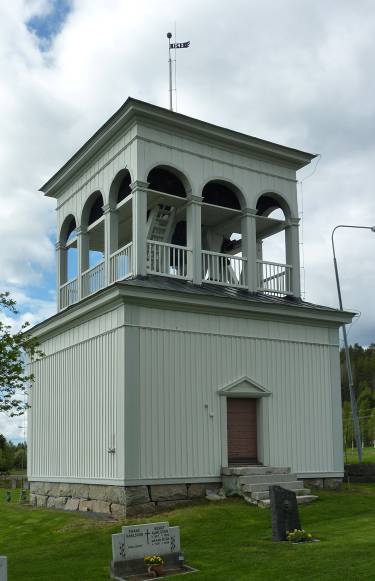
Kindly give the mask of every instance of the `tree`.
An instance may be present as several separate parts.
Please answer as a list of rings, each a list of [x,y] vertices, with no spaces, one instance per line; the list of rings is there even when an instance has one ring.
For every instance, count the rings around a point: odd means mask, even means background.
[[[38,347],[38,342],[26,330],[30,323],[24,323],[18,332],[12,332],[12,326],[5,323],[0,320],[0,412],[5,412],[12,416],[22,415],[27,407],[27,403],[19,397],[25,393],[26,389],[33,380],[33,374],[27,372],[27,359],[30,363],[43,356],[43,354]],[[17,313],[15,300],[11,299],[8,292],[2,292],[0,295],[0,313],[6,311],[12,314]]]

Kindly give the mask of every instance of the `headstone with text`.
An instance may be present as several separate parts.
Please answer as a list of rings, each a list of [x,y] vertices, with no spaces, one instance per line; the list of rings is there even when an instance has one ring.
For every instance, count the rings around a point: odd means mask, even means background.
[[[111,571],[113,576],[127,575],[144,571],[145,570],[144,557],[151,555],[158,555],[162,556],[167,565],[178,567],[183,566],[183,558],[181,554],[180,535],[180,531],[178,526],[170,527],[168,522],[159,522],[155,523],[151,523],[127,526],[122,527],[122,533],[112,534],[112,554]]]

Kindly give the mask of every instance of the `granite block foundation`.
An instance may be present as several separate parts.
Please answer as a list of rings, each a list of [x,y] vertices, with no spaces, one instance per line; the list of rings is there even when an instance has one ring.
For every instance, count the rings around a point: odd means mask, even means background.
[[[219,490],[220,483],[214,484],[210,483],[141,485],[129,487],[67,483],[30,482],[30,502],[34,507],[57,509],[69,511],[92,512],[112,515],[116,518],[132,517],[152,514],[187,505],[206,496],[206,490]]]
[[[320,489],[339,490],[341,487],[343,479],[341,478],[335,478],[331,477],[329,478],[323,478],[303,479],[304,486],[309,487]]]

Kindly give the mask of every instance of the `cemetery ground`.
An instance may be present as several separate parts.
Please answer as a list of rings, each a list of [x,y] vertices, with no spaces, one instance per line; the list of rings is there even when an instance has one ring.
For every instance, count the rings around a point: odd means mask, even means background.
[[[345,484],[341,492],[318,491],[319,500],[309,505],[299,507],[302,526],[322,542],[297,545],[273,542],[271,538],[270,510],[247,505],[242,499],[231,499],[214,503],[206,502],[138,520],[132,519],[126,523],[165,521],[181,527],[181,541],[187,563],[200,570],[190,575],[193,581],[205,580],[234,581],[272,581],[309,579],[314,580],[365,580],[374,578],[374,565],[372,556],[375,548],[375,484],[355,484],[348,488]],[[11,504],[7,504],[2,488],[0,503],[0,553],[8,557],[9,581],[109,581],[108,568],[111,557],[111,534],[119,532],[124,522],[110,521],[92,515],[32,508],[18,503],[15,490]]]

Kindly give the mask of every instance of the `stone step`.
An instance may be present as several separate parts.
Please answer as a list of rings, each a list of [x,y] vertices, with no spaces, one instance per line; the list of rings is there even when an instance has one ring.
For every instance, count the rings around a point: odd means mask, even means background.
[[[312,502],[318,499],[318,496],[313,495],[309,494],[310,495],[305,495],[297,496],[297,504],[307,504]],[[270,500],[268,499],[264,499],[266,500],[261,500],[257,503],[259,507],[265,508],[269,508],[270,506]]]
[[[239,486],[250,484],[265,483],[271,484],[274,483],[287,482],[296,480],[296,474],[292,474],[268,474],[241,476],[238,478],[238,482]]]
[[[253,466],[248,466],[228,467],[222,468],[222,475],[227,476],[246,476],[251,475],[274,474],[286,474],[290,473],[290,468],[286,467],[277,467],[263,466],[251,465]]]
[[[251,498],[257,501],[268,499],[269,499],[269,491],[260,491],[256,492],[252,492],[251,494]],[[294,489],[293,492],[295,492],[297,496],[300,496],[309,495],[311,491],[308,489],[304,488],[300,488],[298,489]]]
[[[268,491],[270,486],[277,485],[287,489],[292,490],[300,489],[304,484],[300,481],[294,480],[296,481],[292,481],[284,482],[286,481],[269,482],[246,484],[242,485],[240,489],[242,493],[247,493]]]

